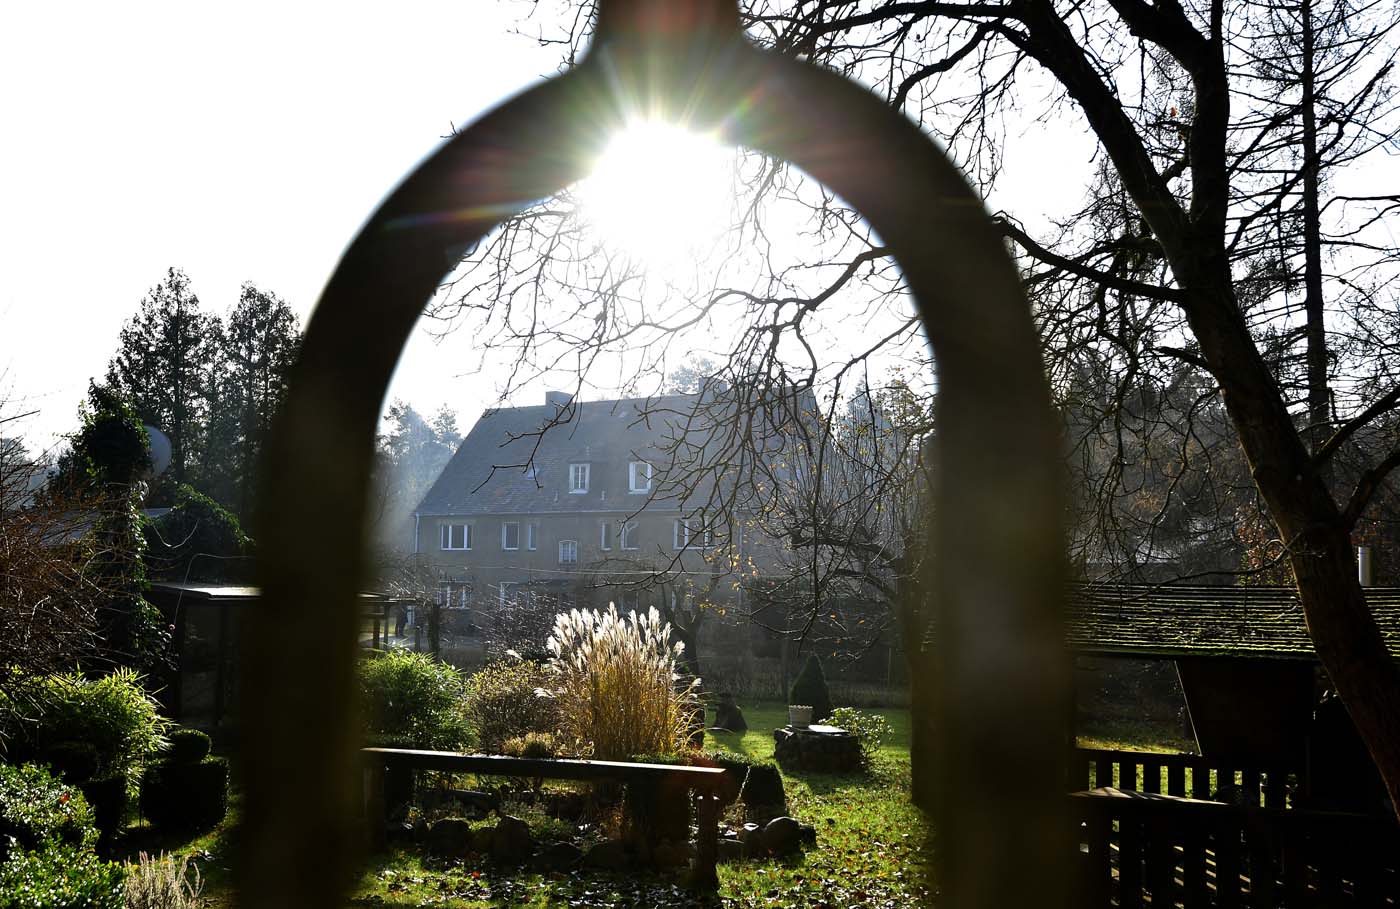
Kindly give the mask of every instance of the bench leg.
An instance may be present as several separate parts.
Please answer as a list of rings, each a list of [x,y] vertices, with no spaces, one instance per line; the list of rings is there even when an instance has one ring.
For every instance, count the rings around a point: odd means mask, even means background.
[[[387,839],[386,832],[385,769],[384,764],[375,762],[366,766],[363,772],[364,780],[364,812],[369,852],[376,853],[381,851],[386,847]]]
[[[718,798],[713,792],[701,792],[698,800],[697,821],[697,855],[691,883],[694,889],[705,892],[716,892],[719,888],[716,865],[717,858]]]

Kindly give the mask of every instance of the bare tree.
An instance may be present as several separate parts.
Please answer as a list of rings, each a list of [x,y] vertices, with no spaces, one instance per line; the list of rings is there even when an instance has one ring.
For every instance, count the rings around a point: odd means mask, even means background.
[[[1097,143],[1100,166],[1084,207],[1039,237],[1008,211],[998,218],[1037,304],[1051,373],[1062,393],[1087,378],[1106,391],[1086,449],[1115,506],[1080,513],[1121,516],[1124,493],[1151,482],[1166,494],[1136,502],[1142,526],[1156,533],[1174,512],[1219,505],[1211,521],[1248,509],[1269,525],[1298,588],[1314,644],[1400,807],[1400,679],[1356,581],[1351,535],[1400,465],[1400,442],[1388,417],[1400,404],[1394,323],[1395,244],[1377,221],[1395,205],[1394,189],[1326,195],[1359,160],[1394,145],[1397,124],[1387,85],[1393,53],[1387,6],[1106,0],[1068,6],[1044,0],[985,3],[792,2],[755,0],[744,8],[750,35],[763,46],[857,76],[944,141],[975,181],[990,187],[1000,173],[1007,121],[1080,117]],[[838,402],[854,371],[877,357],[921,362],[921,346],[899,277],[876,239],[850,210],[782,165],[745,155],[735,165],[738,203],[731,231],[714,245],[702,279],[662,281],[594,239],[569,194],[530,208],[472,251],[437,314],[480,319],[478,331],[511,355],[517,379],[565,366],[587,375],[615,348],[626,348],[634,384],[661,373],[684,329],[738,324],[722,370],[749,423],[775,420],[764,394],[788,387]],[[866,349],[818,341],[824,315],[843,302],[872,338]],[[587,33],[591,5],[568,3],[558,41],[568,62]],[[1230,488],[1187,481],[1218,456]],[[1120,403],[1167,390],[1178,397],[1168,412]],[[748,452],[722,469],[750,469],[764,458],[762,432]],[[796,231],[811,243],[805,256],[773,238]],[[1177,466],[1164,469],[1142,453],[1174,451]],[[762,481],[738,479],[729,485],[738,498]],[[1289,15],[1304,23],[1297,47],[1286,25]],[[1124,530],[1117,519],[1085,533]]]

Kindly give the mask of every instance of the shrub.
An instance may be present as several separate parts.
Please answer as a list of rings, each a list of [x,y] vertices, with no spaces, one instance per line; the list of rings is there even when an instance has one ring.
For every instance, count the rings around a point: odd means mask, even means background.
[[[97,759],[95,777],[123,776],[168,746],[165,735],[171,723],[159,713],[158,704],[143,686],[141,675],[127,667],[104,676],[90,680],[77,673],[47,676],[36,680],[30,691],[34,704],[35,720],[6,731],[20,751],[37,757],[50,753],[52,749],[74,743],[84,743],[93,746]]]
[[[890,732],[889,722],[879,714],[864,712],[852,707],[843,707],[833,710],[830,719],[832,724],[844,729],[858,737],[861,751],[862,762],[868,769]]]
[[[502,753],[515,757],[546,759],[555,757],[557,752],[557,743],[553,734],[546,732],[530,732],[523,736],[517,736],[505,741],[502,747]]]
[[[553,733],[558,729],[559,716],[555,699],[538,693],[552,681],[546,670],[537,663],[519,660],[497,662],[482,669],[467,680],[463,704],[463,713],[467,724],[475,735],[478,749],[488,753],[500,753],[508,739],[525,736],[532,732]]]
[[[358,683],[368,740],[374,745],[435,749],[452,749],[460,746],[466,736],[459,709],[463,680],[456,669],[425,654],[396,650],[362,661],[359,666]]]
[[[36,765],[12,766],[0,764],[0,858],[11,851],[11,842],[21,851],[39,849],[47,843],[89,848],[94,844],[97,836],[93,823],[93,813],[83,795],[73,787],[54,778],[47,769]]]
[[[199,763],[211,753],[212,741],[207,734],[196,729],[180,728],[169,733],[170,748],[167,754],[167,760],[172,763]]]
[[[211,757],[196,763],[178,763],[167,761],[148,768],[143,774],[140,783],[140,806],[143,815],[157,828],[175,831],[203,830],[216,824],[224,817],[227,806],[228,766],[224,759]]]
[[[91,779],[96,775],[99,762],[99,758],[96,748],[88,742],[60,742],[46,749],[37,756],[37,762],[47,764],[55,775],[61,776],[66,782],[74,784],[82,783]]]
[[[130,803],[127,776],[118,776],[86,781],[76,784],[92,809],[95,826],[99,832],[98,853],[108,857],[117,835],[124,827]]]
[[[832,709],[831,697],[820,661],[816,654],[811,654],[792,686],[789,703],[793,705],[810,705],[813,709],[812,720],[815,724],[825,722],[830,716]]]
[[[51,843],[43,849],[30,852],[14,851],[0,868],[0,909],[123,909],[125,902],[123,880],[125,871],[121,864],[101,861],[87,848],[67,844]]]
[[[684,682],[676,668],[684,644],[670,642],[670,625],[662,623],[658,611],[652,608],[645,617],[633,612],[623,619],[611,603],[606,612],[575,610],[558,616],[549,640],[551,687],[559,704],[561,733],[568,743],[600,760],[624,760],[633,754],[664,753],[680,750],[689,740],[693,715],[698,706],[699,678]]]
[[[154,859],[141,851],[137,864],[129,870],[125,885],[125,909],[195,909],[199,906],[203,885],[198,869],[187,856],[182,862],[164,853]]]

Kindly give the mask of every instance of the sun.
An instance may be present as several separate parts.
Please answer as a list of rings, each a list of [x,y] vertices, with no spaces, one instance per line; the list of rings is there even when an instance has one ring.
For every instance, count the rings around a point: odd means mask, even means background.
[[[702,264],[731,223],[734,201],[734,151],[718,143],[714,138],[668,122],[643,120],[628,124],[609,141],[591,173],[577,187],[581,218],[604,245],[652,271],[669,274]]]

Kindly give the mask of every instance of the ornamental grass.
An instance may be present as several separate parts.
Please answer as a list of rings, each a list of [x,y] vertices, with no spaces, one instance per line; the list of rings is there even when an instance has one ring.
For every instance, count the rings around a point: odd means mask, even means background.
[[[581,753],[602,760],[627,760],[633,756],[676,752],[687,744],[698,703],[699,678],[686,679],[678,672],[677,661],[685,645],[671,642],[671,628],[654,608],[642,615],[632,612],[622,617],[612,603],[605,612],[581,609],[558,615],[547,643],[552,694],[559,706],[561,736]]]

